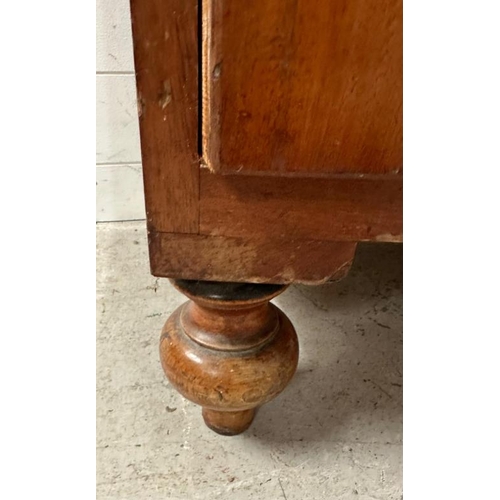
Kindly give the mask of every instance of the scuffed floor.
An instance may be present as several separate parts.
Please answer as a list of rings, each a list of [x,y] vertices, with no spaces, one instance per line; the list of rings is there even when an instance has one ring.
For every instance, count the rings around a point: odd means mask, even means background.
[[[216,435],[204,426],[199,409],[176,393],[164,377],[158,358],[159,331],[171,312],[185,300],[165,279],[156,279],[149,274],[145,225],[141,222],[101,224],[97,226],[97,285],[98,307],[97,344],[97,500],[188,500],[205,499],[260,500],[381,499],[400,500],[402,496],[402,246],[388,244],[360,245],[349,277],[340,282],[318,287],[293,286],[274,301],[291,319],[298,333],[301,351],[298,372],[286,390],[276,399],[262,408],[249,431],[242,435],[230,438]]]

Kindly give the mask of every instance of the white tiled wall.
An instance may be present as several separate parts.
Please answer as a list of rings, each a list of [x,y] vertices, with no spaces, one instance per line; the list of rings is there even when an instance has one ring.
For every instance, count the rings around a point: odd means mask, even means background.
[[[96,16],[97,20],[96,89],[96,166],[97,200],[96,213],[97,221],[111,221],[141,219],[145,218],[139,136],[129,6],[129,0],[97,0]]]

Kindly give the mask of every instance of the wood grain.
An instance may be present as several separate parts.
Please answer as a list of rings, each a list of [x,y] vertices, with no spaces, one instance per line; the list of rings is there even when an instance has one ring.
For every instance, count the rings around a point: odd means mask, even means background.
[[[286,288],[267,285],[231,284],[210,282],[201,284],[203,289],[208,289],[211,296],[193,294],[193,288],[200,288],[200,281],[191,282],[181,280],[174,283],[178,290],[187,295],[191,300],[180,307],[170,316],[163,329],[160,342],[160,357],[164,371],[172,385],[185,397],[203,407],[203,416],[207,425],[219,434],[234,435],[243,432],[251,424],[255,409],[278,395],[292,378],[298,363],[298,340],[294,329],[287,317],[269,301]],[[240,298],[239,293],[245,294],[245,288],[251,288],[252,299]],[[229,297],[225,296],[229,288]]]
[[[276,168],[276,154],[297,148],[300,155],[319,158],[320,149],[308,148],[306,137],[299,134],[290,135],[292,141],[281,141],[281,132],[297,125],[305,116],[290,121],[288,113],[302,112],[307,108],[292,109],[295,82],[301,82],[302,70],[298,71],[293,64],[311,64],[313,73],[332,47],[344,47],[336,75],[314,75],[307,114],[317,109],[331,110],[316,122],[307,117],[306,129],[314,135],[310,144],[325,136],[318,127],[322,119],[327,132],[330,126],[345,127],[349,137],[361,139],[350,126],[362,127],[370,123],[378,130],[373,137],[392,137],[397,128],[383,130],[378,105],[386,99],[385,77],[378,80],[375,66],[381,68],[392,61],[391,43],[397,38],[399,0],[381,0],[380,12],[374,12],[373,0],[353,0],[348,6],[344,0],[333,3],[336,7],[311,0],[310,7],[321,7],[328,20],[338,22],[339,30],[333,43],[323,19],[310,11],[299,16],[305,8],[301,0],[245,3],[238,0],[215,0],[202,15],[209,26],[215,27],[213,37],[204,40],[210,68],[203,75],[214,79],[210,80],[215,97],[203,106],[212,111],[234,112],[226,107],[231,104],[256,106],[261,128],[234,128],[234,137],[217,136],[210,128],[211,144],[217,151],[219,138],[226,138],[246,155],[252,149],[260,158],[270,155],[251,175],[232,176],[212,175],[207,169],[199,169],[197,2],[187,3],[180,0],[131,0],[135,56],[140,113],[141,144],[150,243],[150,258],[153,275],[178,278],[262,283],[318,283],[342,277],[350,267],[357,241],[402,241],[402,181],[398,174],[386,179],[382,163],[368,171],[383,178],[338,179],[263,177],[261,174]],[[387,41],[388,59],[379,58],[374,66],[356,53],[373,50],[365,42],[369,12],[373,12],[372,28],[384,18],[388,25],[379,27],[396,38]],[[336,82],[339,75],[350,74],[357,68],[363,85],[357,87],[352,100],[341,105],[342,113],[330,117],[332,110],[322,101],[324,93],[317,94],[317,84],[343,99],[345,87]],[[259,88],[241,88],[240,97],[234,98],[234,87],[223,89],[228,67],[241,63],[240,79],[251,64],[256,77],[266,79]],[[308,51],[300,53],[305,34],[295,37],[318,22],[318,54],[305,62]],[[369,114],[357,122],[349,103],[360,102],[373,91],[381,92],[364,110]],[[227,46],[226,37],[235,38],[236,27],[241,26],[241,40],[234,40],[235,54],[227,54],[223,61],[216,57],[218,48]],[[330,175],[312,162],[309,170],[294,171],[283,164],[276,171],[304,176]],[[255,38],[248,50],[253,53],[254,63],[239,59],[238,52],[253,31]],[[284,60],[293,71],[282,67],[278,73],[265,72],[270,60],[279,66]],[[245,22],[234,19],[234,9],[248,16]],[[345,153],[359,155],[362,150],[349,146]],[[346,39],[361,39],[349,48]],[[285,15],[281,26],[274,25],[281,14]],[[291,101],[282,101],[276,97],[290,95]],[[358,175],[358,167],[350,168],[351,175]],[[270,38],[271,28],[280,32]],[[397,85],[393,95],[398,99]]]
[[[150,233],[149,244],[151,271],[153,275],[163,277],[220,281],[263,283],[293,283],[318,284],[343,278],[350,269],[355,253],[356,243],[306,240],[292,240],[275,236],[235,238],[228,237],[161,233]]]
[[[248,176],[219,176],[204,171],[201,176],[200,191],[200,234],[256,239],[275,238],[324,240],[331,241],[402,241],[402,180],[397,177],[384,180],[364,179],[306,179]]]
[[[212,170],[221,172],[308,173],[340,174],[345,173],[398,174],[402,168],[402,0],[230,0],[204,0],[205,10],[212,14],[204,17],[206,49],[204,56],[204,95],[208,105],[204,107],[205,137],[205,160]]]
[[[180,0],[131,0],[131,12],[137,87],[144,182],[148,227],[152,230],[183,233],[196,233],[198,229],[199,169],[198,144],[198,78],[197,3]]]

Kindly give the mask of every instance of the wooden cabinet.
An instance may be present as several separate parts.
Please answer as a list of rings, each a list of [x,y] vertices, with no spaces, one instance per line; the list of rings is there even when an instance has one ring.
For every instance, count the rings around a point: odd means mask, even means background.
[[[342,277],[348,271],[358,241],[402,242],[402,0],[207,0],[187,2],[183,0],[131,0],[132,20],[151,269],[154,275],[182,280],[176,284],[194,301],[186,306],[183,324],[178,314],[167,329],[169,338],[199,339],[198,329],[212,330],[213,339],[203,345],[205,360],[227,348],[227,336],[232,336],[231,357],[238,351],[238,337],[242,354],[249,348],[231,317],[247,322],[250,330],[272,324],[277,332],[281,329],[269,315],[270,285],[261,285],[261,299],[255,299],[260,284],[284,285],[295,282],[315,284]],[[228,381],[221,400],[211,385],[195,391],[213,394],[213,399],[195,397],[188,381],[175,380],[180,391],[204,406],[207,423],[220,432],[241,431],[236,414],[249,425],[249,411],[268,399],[264,391],[250,403]],[[216,282],[194,292],[190,281]],[[259,390],[249,368],[247,384],[257,394]],[[247,285],[254,293],[250,300],[243,291]],[[258,334],[254,352],[263,348]],[[294,352],[281,360],[293,362]],[[164,358],[167,373],[174,373]]]

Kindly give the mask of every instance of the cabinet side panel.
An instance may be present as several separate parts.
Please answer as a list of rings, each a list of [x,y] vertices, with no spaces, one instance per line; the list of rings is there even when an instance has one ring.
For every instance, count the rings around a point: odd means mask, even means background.
[[[143,169],[148,228],[163,232],[196,233],[198,229],[199,172],[198,149],[198,24],[197,3],[180,0],[131,0],[131,11]]]

